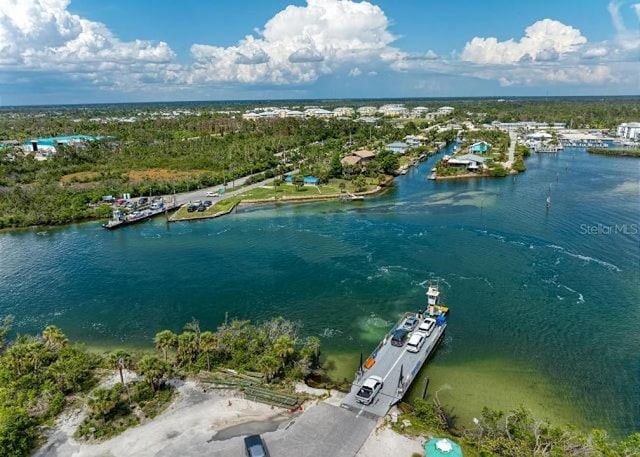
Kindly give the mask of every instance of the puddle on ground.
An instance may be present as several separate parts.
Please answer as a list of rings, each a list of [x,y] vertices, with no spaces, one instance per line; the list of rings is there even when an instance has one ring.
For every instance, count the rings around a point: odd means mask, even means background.
[[[220,430],[212,437],[210,441],[223,441],[234,437],[265,433],[274,431],[278,429],[282,423],[290,421],[292,418],[281,418],[281,419],[261,421],[251,421],[236,425]]]

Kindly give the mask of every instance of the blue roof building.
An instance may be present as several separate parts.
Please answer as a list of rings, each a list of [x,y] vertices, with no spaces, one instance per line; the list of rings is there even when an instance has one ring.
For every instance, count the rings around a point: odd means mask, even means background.
[[[74,145],[87,142],[105,139],[115,139],[115,137],[109,136],[74,135],[69,136],[61,136],[41,138],[25,141],[23,144],[23,150],[30,152],[47,152],[52,153],[56,152],[56,146],[61,145]]]
[[[491,144],[490,144],[485,141],[481,141],[475,143],[469,147],[469,151],[470,153],[479,154],[484,154],[488,152],[491,148]]]
[[[304,175],[303,180],[304,185],[316,185],[320,184],[320,178],[312,176],[305,176]],[[289,183],[293,183],[295,179],[293,175],[287,175],[284,180],[285,182]]]

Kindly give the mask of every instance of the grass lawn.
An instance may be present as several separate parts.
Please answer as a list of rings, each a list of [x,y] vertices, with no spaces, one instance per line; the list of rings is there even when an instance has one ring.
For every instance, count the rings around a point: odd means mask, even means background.
[[[345,184],[344,191],[351,192],[355,192],[355,188],[351,182],[346,180],[341,180],[335,179],[326,184],[315,186],[304,186],[298,189],[295,185],[289,184],[282,184],[274,189],[274,186],[269,186],[253,189],[241,195],[242,200],[263,199],[269,199],[275,196],[278,200],[283,197],[309,197],[326,195],[341,194],[340,183],[342,182]],[[368,178],[365,190],[371,190],[375,188],[378,183],[377,179],[373,178]]]
[[[186,206],[181,207],[173,216],[173,220],[184,220],[197,219],[211,217],[220,212],[224,212],[229,210],[240,201],[241,197],[234,197],[216,203],[202,212],[194,211],[189,213]]]

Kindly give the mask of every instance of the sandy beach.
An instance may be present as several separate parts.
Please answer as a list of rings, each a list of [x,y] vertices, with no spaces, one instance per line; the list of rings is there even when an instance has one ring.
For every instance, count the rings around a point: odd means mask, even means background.
[[[64,412],[48,435],[48,441],[33,455],[37,457],[144,457],[177,455],[184,456],[217,455],[231,457],[244,455],[242,436],[253,433],[261,433],[273,455],[317,455],[318,450],[332,441],[337,448],[328,455],[367,457],[381,457],[390,455],[407,456],[421,451],[421,440],[400,436],[385,425],[383,419],[378,421],[357,419],[339,406],[343,393],[299,387],[312,395],[330,394],[325,400],[312,400],[303,405],[303,411],[292,414],[290,411],[243,399],[240,392],[229,390],[205,389],[193,381],[172,381],[178,391],[177,399],[159,416],[139,426],[129,429],[120,435],[98,444],[80,443],[73,438],[74,431],[84,417],[83,411]],[[338,435],[352,428],[349,434],[337,439]]]

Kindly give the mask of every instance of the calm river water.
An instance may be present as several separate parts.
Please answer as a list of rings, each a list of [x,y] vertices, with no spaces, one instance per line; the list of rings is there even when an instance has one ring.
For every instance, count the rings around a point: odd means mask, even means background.
[[[438,281],[452,311],[446,340],[420,378],[430,376],[430,388],[466,424],[486,405],[505,410],[525,405],[538,416],[560,423],[573,422],[584,427],[603,427],[617,435],[640,430],[640,182],[640,160],[589,155],[583,150],[566,150],[556,155],[534,155],[527,160],[528,171],[514,178],[440,182],[426,181],[434,158],[398,178],[389,192],[364,202],[344,203],[337,202],[247,209],[218,220],[166,225],[163,218],[109,232],[96,223],[0,234],[0,314],[15,314],[17,333],[35,333],[51,322],[61,327],[71,338],[98,347],[108,346],[149,347],[156,331],[167,328],[179,331],[185,322],[197,317],[204,328],[215,328],[226,316],[256,320],[278,315],[302,322],[304,334],[321,335],[328,368],[334,377],[352,379],[361,351],[367,355],[402,312],[424,306],[427,281]],[[423,389],[419,380],[412,395]],[[544,206],[550,191],[551,208]]]

